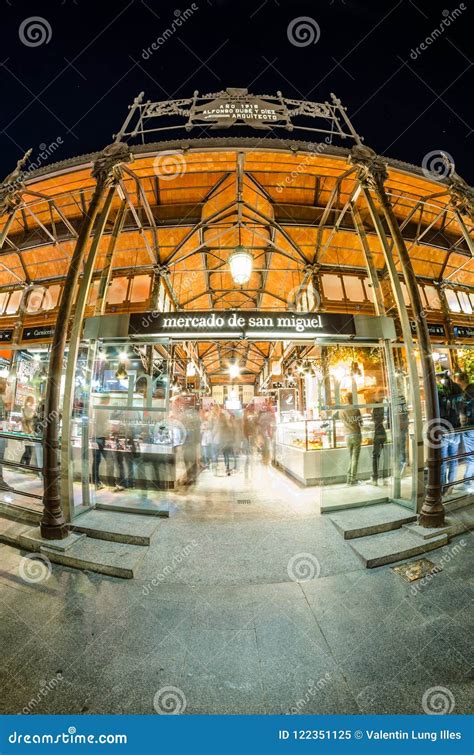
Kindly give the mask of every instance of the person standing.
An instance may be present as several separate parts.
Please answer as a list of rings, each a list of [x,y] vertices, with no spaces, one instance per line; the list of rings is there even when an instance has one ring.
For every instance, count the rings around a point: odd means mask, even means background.
[[[35,401],[34,397],[30,395],[26,397],[22,410],[22,417],[21,422],[22,428],[22,432],[28,435],[34,435]],[[20,460],[20,464],[30,465],[33,449],[33,441],[24,440],[24,448],[22,456]]]
[[[376,392],[374,399],[377,405],[372,410],[372,418],[374,425],[372,464],[372,477],[371,484],[377,487],[379,475],[379,464],[387,438],[386,431],[384,426],[385,412],[385,408],[383,404],[384,392],[380,390]]]
[[[5,378],[0,378],[0,432],[7,430],[7,415],[6,396],[7,382]],[[7,439],[0,436],[0,489],[9,489],[10,487],[3,477],[3,468],[1,462],[3,461],[7,445]]]
[[[462,440],[464,452],[471,455],[465,459],[465,485],[467,492],[474,493],[474,479],[469,479],[474,477],[474,383],[470,382],[468,376],[465,372],[460,372],[455,375],[454,379],[456,383],[462,390],[462,402],[460,414],[460,422],[462,429]]]
[[[96,407],[94,413],[94,426],[93,424],[95,446],[93,450],[93,458],[92,481],[98,491],[106,486],[100,479],[99,471],[101,459],[107,460],[106,451],[106,441],[109,437],[110,433],[110,419],[108,409],[100,409],[100,407],[107,407],[110,400],[108,396],[101,396],[99,407]]]
[[[353,406],[353,398],[351,393],[346,393],[345,400],[349,407],[343,409],[340,414],[344,427],[347,447],[349,451],[349,463],[347,475],[347,486],[358,485],[357,475],[362,439],[361,429],[362,423],[362,416],[360,410]]]
[[[438,387],[438,396],[441,424],[441,428],[444,433],[441,442],[442,459],[446,459],[459,453],[461,438],[459,430],[461,426],[460,416],[463,398],[463,393],[459,385],[452,380],[448,373],[440,373]],[[448,492],[453,485],[445,483],[454,483],[456,479],[458,464],[457,458],[442,462],[441,475],[441,481],[443,493]]]

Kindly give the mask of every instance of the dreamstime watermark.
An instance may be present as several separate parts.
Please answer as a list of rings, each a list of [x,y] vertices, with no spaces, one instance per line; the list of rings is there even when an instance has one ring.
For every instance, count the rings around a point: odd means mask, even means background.
[[[314,555],[309,553],[300,553],[293,556],[289,561],[287,567],[287,573],[291,580],[297,582],[301,582],[310,581],[319,577],[321,569],[320,563]]]
[[[410,57],[415,61],[421,53],[427,50],[429,46],[435,42],[445,31],[468,7],[463,3],[460,3],[459,6],[452,11],[446,9],[442,11],[443,18],[438,27],[435,28],[416,48],[412,48],[410,52]]]
[[[49,43],[52,37],[52,28],[49,22],[45,18],[38,16],[33,16],[24,19],[20,25],[18,34],[21,42],[26,46],[31,47],[38,47]]]
[[[33,584],[36,584],[45,581],[50,577],[52,570],[51,562],[44,554],[34,553],[34,554],[22,557],[18,569],[19,575],[23,581]]]
[[[444,178],[448,178],[453,174],[455,166],[452,156],[447,152],[440,150],[433,150],[425,155],[422,161],[422,170],[426,178],[433,180],[439,180]]]
[[[303,158],[291,172],[286,175],[284,181],[280,181],[276,186],[277,193],[282,193],[285,187],[292,185],[297,177],[301,175],[310,163],[313,156],[315,155],[324,153],[328,146],[332,144],[331,138],[329,135],[325,137],[324,142],[314,145],[313,149],[305,154]]]
[[[166,686],[161,688],[154,694],[153,705],[156,712],[161,715],[178,715],[183,714],[187,706],[187,701],[183,691],[179,688],[172,686]]]
[[[40,681],[40,688],[37,694],[22,708],[21,713],[27,715],[33,713],[35,709],[49,693],[55,689],[64,679],[62,673],[58,672],[53,678],[48,681]]]
[[[437,686],[426,690],[422,698],[422,707],[424,712],[429,715],[445,715],[451,713],[455,706],[455,699],[453,694],[447,687]]]
[[[302,713],[307,704],[317,695],[317,693],[324,689],[331,679],[331,674],[327,673],[317,681],[311,680],[306,691],[303,696],[303,697],[297,700],[294,706],[289,709],[289,714],[293,715]]]
[[[143,60],[148,60],[152,54],[165,44],[176,32],[200,7],[194,2],[182,12],[177,8],[174,12],[175,17],[173,21],[151,45],[147,48],[143,48],[141,56]]]
[[[189,543],[188,543],[181,549],[174,554],[170,562],[163,568],[161,572],[142,588],[142,593],[144,596],[148,596],[153,588],[157,587],[160,584],[169,576],[174,573],[176,569],[191,553],[198,545],[197,540],[193,540]]]
[[[434,418],[427,421],[424,426],[424,432],[426,445],[431,448],[438,448],[443,447],[445,434],[454,432],[454,427],[448,420],[441,418]]]
[[[39,146],[39,152],[34,160],[30,160],[27,168],[20,173],[14,181],[11,181],[2,188],[11,193],[17,191],[28,177],[29,174],[43,166],[47,161],[56,151],[64,143],[62,137],[59,136],[48,145],[42,142]]]
[[[319,309],[321,305],[321,297],[320,293],[311,281],[306,284],[293,287],[289,292],[287,298],[287,308],[290,310],[295,310],[299,313],[304,314],[308,314]]]
[[[153,162],[153,170],[156,176],[165,181],[171,181],[184,175],[186,171],[186,162],[182,153],[174,150],[168,150],[157,155]]]
[[[315,44],[319,41],[321,33],[319,25],[312,17],[306,16],[301,16],[294,19],[288,24],[287,31],[287,36],[290,43],[297,47],[306,47],[310,45]]]
[[[462,552],[466,545],[466,541],[463,539],[454,545],[445,553],[443,555],[433,569],[421,579],[411,585],[411,590],[412,594],[416,594],[432,581],[443,569],[443,566],[449,563],[452,559],[456,557]]]

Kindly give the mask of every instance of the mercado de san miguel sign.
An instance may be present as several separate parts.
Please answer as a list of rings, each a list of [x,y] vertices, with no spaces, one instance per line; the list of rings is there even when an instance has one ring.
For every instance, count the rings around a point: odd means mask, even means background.
[[[188,311],[166,313],[154,312],[130,315],[129,335],[142,336],[154,335],[170,338],[190,339],[201,338],[255,338],[266,340],[290,340],[311,339],[336,336],[350,338],[356,335],[354,319],[351,315],[336,313],[309,313],[238,311],[228,310],[216,312],[206,312]]]

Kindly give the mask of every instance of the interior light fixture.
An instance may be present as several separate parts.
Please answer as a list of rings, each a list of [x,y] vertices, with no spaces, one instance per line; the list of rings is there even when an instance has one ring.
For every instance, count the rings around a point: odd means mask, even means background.
[[[236,248],[231,254],[229,258],[230,271],[234,282],[239,285],[243,285],[249,281],[250,279],[253,267],[253,257],[249,250],[244,247],[241,242],[241,228],[239,224],[239,242]]]
[[[234,364],[230,364],[228,369],[230,377],[233,379],[237,378],[240,374],[240,368],[238,364],[236,363],[232,363]]]

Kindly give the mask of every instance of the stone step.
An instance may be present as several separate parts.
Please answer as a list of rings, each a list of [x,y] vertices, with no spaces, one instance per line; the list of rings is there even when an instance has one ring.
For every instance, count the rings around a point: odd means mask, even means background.
[[[355,509],[347,509],[342,512],[329,515],[330,520],[342,535],[346,539],[358,538],[398,529],[409,522],[415,522],[417,518],[416,514],[407,509],[392,503],[366,506]]]
[[[86,537],[64,552],[58,551],[45,546],[40,547],[40,552],[49,558],[51,562],[87,571],[97,572],[106,575],[129,579],[133,578],[135,572],[145,555],[146,549],[142,546],[107,541]]]
[[[348,501],[344,499],[344,491],[341,491],[341,496],[340,501],[336,502],[332,501],[327,503],[322,502],[320,508],[321,514],[326,514],[349,510],[369,506],[376,506],[390,502],[390,497],[382,495],[372,500],[366,500]],[[323,500],[324,498],[324,491],[323,493]]]
[[[43,553],[51,562],[78,569],[128,579],[133,578],[136,570],[147,552],[146,548],[141,545],[137,545],[106,541],[89,537],[81,533],[72,533],[65,540],[49,541],[42,539],[37,528],[32,528],[30,524],[18,523],[0,516],[0,542],[24,550]]]
[[[358,539],[350,546],[363,562],[366,568],[372,568],[414,557],[438,548],[448,543],[449,539],[446,534],[437,535],[430,539],[425,540],[409,532],[404,527],[396,530],[369,536]]]
[[[0,516],[12,520],[31,524],[31,525],[39,523],[43,512],[16,505],[9,504],[0,501]]]
[[[126,503],[96,503],[96,510],[113,511],[124,513],[163,517],[169,517],[170,502],[164,501],[157,503],[150,501],[131,500]]]
[[[150,545],[151,537],[160,524],[158,519],[148,516],[141,516],[136,513],[125,513],[124,512],[100,510],[91,510],[77,517],[72,524],[73,532],[84,533],[90,537],[98,539],[129,544],[146,546]]]
[[[450,537],[474,530],[474,505],[469,506],[448,512],[445,518],[445,523],[442,527],[434,528],[425,528],[415,523],[404,525],[404,528],[413,534],[424,540],[428,540],[440,534],[446,534]]]

